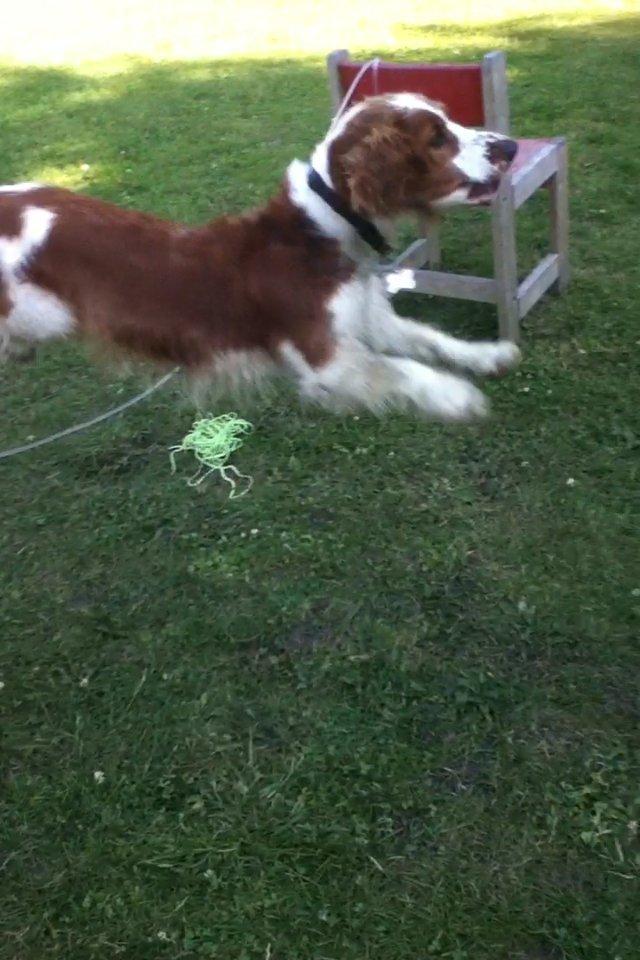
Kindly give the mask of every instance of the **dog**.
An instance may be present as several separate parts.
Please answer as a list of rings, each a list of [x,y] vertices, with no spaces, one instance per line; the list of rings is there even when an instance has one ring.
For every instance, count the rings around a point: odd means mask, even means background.
[[[179,365],[197,382],[231,374],[252,382],[280,373],[294,382],[300,395],[334,411],[401,408],[442,420],[468,420],[483,417],[489,408],[485,396],[472,382],[452,370],[478,375],[500,375],[519,362],[518,347],[506,341],[469,342],[448,336],[430,326],[396,315],[379,266],[379,255],[386,252],[394,222],[407,215],[430,215],[455,204],[485,204],[516,155],[516,142],[494,132],[465,128],[451,121],[441,106],[413,93],[372,97],[348,109],[313,151],[309,162],[292,161],[279,193],[262,208],[238,217],[223,217],[199,227],[188,227],[52,186],[26,183],[0,187],[0,350],[8,356],[18,344],[35,344],[74,335],[160,364]]]

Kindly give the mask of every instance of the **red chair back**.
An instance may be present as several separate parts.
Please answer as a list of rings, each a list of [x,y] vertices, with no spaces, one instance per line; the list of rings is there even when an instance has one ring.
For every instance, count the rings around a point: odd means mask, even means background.
[[[406,64],[379,62],[377,66],[372,65],[361,78],[350,100],[350,105],[372,95],[405,92],[421,94],[444,105],[451,119],[466,126],[483,127],[485,123],[485,114],[483,102],[482,71],[481,64]],[[347,92],[363,64],[351,61],[344,61],[337,64],[337,71],[343,95]]]

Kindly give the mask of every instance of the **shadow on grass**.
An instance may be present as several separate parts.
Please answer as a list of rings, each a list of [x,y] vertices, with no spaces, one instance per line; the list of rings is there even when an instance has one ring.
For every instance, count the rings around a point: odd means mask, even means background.
[[[293,62],[227,61],[154,64],[126,60],[121,71],[100,76],[58,69],[31,68],[0,71],[0,94],[5,105],[0,136],[5,147],[0,162],[0,175],[5,182],[44,176],[120,202],[150,208],[161,214],[192,220],[205,218],[232,207],[243,207],[267,196],[282,176],[284,165],[297,152],[306,153],[314,136],[320,136],[327,117],[325,90],[313,65]],[[90,170],[83,172],[82,164],[90,164]]]

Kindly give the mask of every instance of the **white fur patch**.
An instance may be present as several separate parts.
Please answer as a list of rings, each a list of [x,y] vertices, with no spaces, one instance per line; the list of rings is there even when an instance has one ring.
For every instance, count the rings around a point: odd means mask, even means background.
[[[362,407],[381,412],[392,403],[394,378],[388,366],[388,360],[373,353],[357,338],[344,338],[337,343],[334,356],[329,362],[318,368],[310,366],[301,352],[290,341],[281,346],[282,357],[299,382],[300,393],[302,397],[317,403],[335,412],[341,412]]]
[[[410,269],[406,268],[383,275],[387,292],[392,296],[402,290],[411,290],[416,288],[415,272]]]
[[[360,336],[363,331],[363,326],[372,309],[372,286],[374,276],[357,275],[341,285],[328,303],[328,310],[331,317],[333,331],[339,337],[350,338]]]
[[[336,120],[332,121],[327,134],[319,146],[329,143],[339,137],[354,117],[362,111],[366,105],[366,101],[360,101],[351,106]]]
[[[406,92],[402,93],[394,94],[389,97],[389,101],[395,106],[404,110],[428,110],[442,116],[442,112],[429,103],[425,98],[417,94]]]
[[[456,167],[467,177],[474,182],[485,183],[496,175],[496,169],[489,159],[488,152],[491,141],[496,139],[494,135],[488,132],[465,127],[448,120],[447,125],[450,131],[456,136],[459,146],[459,151],[453,161]]]
[[[10,338],[35,342],[65,336],[74,328],[75,322],[71,311],[58,297],[36,285],[22,279],[23,272],[32,258],[48,237],[56,217],[53,212],[39,207],[29,206],[23,212],[21,233],[14,237],[0,237],[0,272],[11,307],[7,316],[2,318],[4,353],[8,352]]]
[[[506,341],[466,341],[446,334],[429,325],[401,317],[395,311],[389,297],[388,279],[395,278],[399,289],[415,288],[414,272],[408,268],[382,276],[356,277],[344,284],[330,302],[329,307],[333,321],[333,329],[338,337],[357,338],[376,353],[389,353],[401,357],[410,357],[428,363],[437,363],[482,375],[494,375],[505,372],[519,362],[520,352],[514,344]]]
[[[28,192],[33,190],[40,189],[43,185],[36,182],[23,182],[21,183],[5,185],[0,185],[0,193],[19,193]]]
[[[389,300],[383,278],[371,274],[357,276],[343,284],[328,304],[335,341],[335,354],[329,362],[319,367],[312,367],[293,343],[284,343],[281,356],[289,370],[298,381],[301,395],[335,411],[364,407],[380,412],[389,407],[418,410],[438,419],[465,420],[484,416],[488,410],[486,398],[475,386],[462,378],[429,365],[438,363],[486,375],[504,372],[519,361],[519,350],[508,342],[468,342],[451,337],[427,325],[399,317]]]
[[[11,337],[32,342],[42,341],[59,338],[69,334],[74,326],[74,318],[71,312],[60,299],[53,294],[34,284],[24,282],[15,285],[9,292],[12,307],[5,321],[6,329]]]
[[[337,412],[364,407],[380,413],[391,407],[417,410],[437,419],[448,420],[466,420],[484,417],[488,411],[488,401],[474,385],[463,379],[408,359],[374,353],[357,339],[345,339],[338,342],[333,360],[319,368],[312,368],[293,344],[287,343],[282,347],[283,356],[293,372],[297,374],[302,396]]]
[[[15,279],[14,275],[18,270],[27,266],[30,258],[37,249],[46,240],[56,215],[52,212],[40,207],[29,206],[22,213],[22,232],[16,237],[0,237],[0,269],[5,279],[9,284]]]
[[[332,185],[329,169],[329,148],[332,142],[336,140],[343,132],[353,118],[363,110],[366,102],[362,101],[350,107],[337,121],[331,125],[327,134],[323,140],[319,143],[315,147],[311,157],[311,164],[327,183]]]

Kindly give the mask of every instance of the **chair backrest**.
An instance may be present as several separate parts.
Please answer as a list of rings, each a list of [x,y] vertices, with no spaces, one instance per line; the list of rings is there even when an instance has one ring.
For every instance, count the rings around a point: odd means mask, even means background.
[[[363,74],[349,100],[349,106],[371,95],[401,92],[417,93],[444,104],[451,119],[467,126],[484,127],[507,135],[509,123],[508,96],[506,78],[506,58],[502,52],[496,51],[486,55],[480,63],[456,64],[398,63],[379,61]],[[348,50],[338,50],[329,55],[327,62],[334,111],[336,111],[364,63],[350,60]]]

